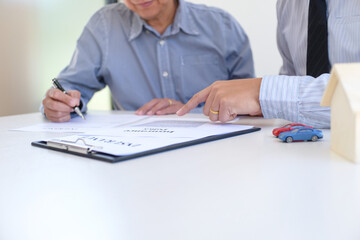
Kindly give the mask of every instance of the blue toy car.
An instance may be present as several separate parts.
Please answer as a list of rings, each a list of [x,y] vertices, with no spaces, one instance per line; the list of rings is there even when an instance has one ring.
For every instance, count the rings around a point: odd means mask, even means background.
[[[295,141],[316,141],[319,139],[323,138],[323,135],[321,130],[319,130],[307,127],[303,127],[292,130],[280,133],[279,137],[278,138],[283,141],[289,143]]]

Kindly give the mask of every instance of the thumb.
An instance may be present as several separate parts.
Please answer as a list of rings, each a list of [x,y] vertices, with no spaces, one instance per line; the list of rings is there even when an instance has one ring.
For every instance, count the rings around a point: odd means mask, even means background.
[[[79,91],[75,90],[69,90],[68,92],[67,90],[67,95],[68,95],[75,100],[76,103],[72,106],[79,106],[80,102],[81,93]]]
[[[75,98],[80,99],[81,95],[81,93],[79,91],[75,90],[71,90],[67,91],[67,94],[72,97]]]

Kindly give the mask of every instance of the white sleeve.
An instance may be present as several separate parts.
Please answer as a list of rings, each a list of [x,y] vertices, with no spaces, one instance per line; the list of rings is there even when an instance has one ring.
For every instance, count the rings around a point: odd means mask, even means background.
[[[262,81],[260,91],[260,103],[262,111],[265,118],[279,118],[288,120],[292,122],[297,122],[312,126],[316,128],[330,128],[330,107],[321,107],[320,103],[324,91],[327,85],[330,74],[324,74],[316,78],[308,76],[286,76],[282,75],[278,76],[265,76]]]

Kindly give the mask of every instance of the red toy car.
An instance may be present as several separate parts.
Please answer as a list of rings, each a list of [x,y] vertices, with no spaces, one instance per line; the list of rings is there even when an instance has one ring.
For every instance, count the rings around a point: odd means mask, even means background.
[[[287,124],[279,128],[277,128],[273,129],[273,132],[272,132],[274,136],[278,137],[281,132],[288,131],[295,129],[299,127],[306,127],[313,128],[313,127],[298,123],[290,123],[292,124]]]

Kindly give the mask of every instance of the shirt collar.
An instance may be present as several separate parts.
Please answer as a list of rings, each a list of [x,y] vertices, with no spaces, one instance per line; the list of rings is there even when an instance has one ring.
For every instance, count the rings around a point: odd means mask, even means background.
[[[187,3],[183,0],[177,0],[179,1],[179,5],[177,9],[173,24],[171,26],[171,35],[173,35],[177,34],[180,30],[180,29],[184,32],[190,35],[198,35],[199,33],[198,29],[192,16],[190,15]],[[139,36],[143,31],[144,27],[148,28],[149,30],[149,27],[144,20],[140,18],[140,16],[134,13],[133,12],[131,19],[130,32],[129,37],[129,41],[131,41]]]

